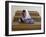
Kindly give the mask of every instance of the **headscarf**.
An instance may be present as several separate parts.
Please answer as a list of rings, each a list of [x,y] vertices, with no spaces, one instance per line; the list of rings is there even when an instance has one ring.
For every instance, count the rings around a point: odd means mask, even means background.
[[[26,10],[26,14],[25,19],[27,19],[31,18],[31,17],[27,9]]]

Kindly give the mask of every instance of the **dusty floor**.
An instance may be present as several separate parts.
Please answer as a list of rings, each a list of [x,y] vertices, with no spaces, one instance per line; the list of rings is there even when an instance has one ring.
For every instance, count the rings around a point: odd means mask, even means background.
[[[38,22],[33,23],[35,24],[28,24],[24,23],[26,24],[22,23],[19,23],[15,22],[12,26],[12,31],[16,31],[23,30],[37,30],[41,29],[41,24]]]

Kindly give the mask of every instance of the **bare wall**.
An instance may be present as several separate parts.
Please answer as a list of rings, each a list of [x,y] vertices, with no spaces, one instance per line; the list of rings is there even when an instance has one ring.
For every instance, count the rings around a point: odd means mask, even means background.
[[[29,11],[35,11],[39,12],[40,17],[41,15],[40,16],[41,12],[41,7],[33,6],[18,6],[12,5],[11,9],[12,17],[13,18],[15,14],[16,11],[19,10],[27,9]]]

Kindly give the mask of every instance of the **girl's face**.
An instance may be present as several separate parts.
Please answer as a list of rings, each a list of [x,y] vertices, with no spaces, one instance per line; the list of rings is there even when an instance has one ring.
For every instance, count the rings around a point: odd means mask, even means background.
[[[22,12],[22,16],[25,17],[26,16],[26,12]]]

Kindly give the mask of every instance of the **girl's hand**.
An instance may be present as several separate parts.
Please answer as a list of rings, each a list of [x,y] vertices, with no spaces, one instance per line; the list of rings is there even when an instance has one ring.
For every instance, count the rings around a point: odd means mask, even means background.
[[[21,22],[20,18],[19,21],[20,22]]]

